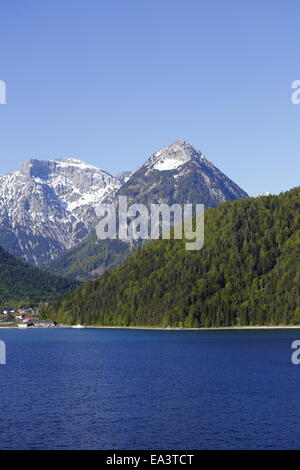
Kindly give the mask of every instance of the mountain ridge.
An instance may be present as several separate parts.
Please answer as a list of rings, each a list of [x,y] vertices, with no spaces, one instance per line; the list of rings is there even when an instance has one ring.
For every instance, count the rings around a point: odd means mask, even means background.
[[[93,166],[76,159],[37,160],[33,158],[26,161],[20,171],[0,176],[0,245],[12,254],[19,257],[32,264],[42,264],[56,257],[88,236],[97,219],[95,209],[107,195],[113,192],[121,186],[120,182],[108,173]]]

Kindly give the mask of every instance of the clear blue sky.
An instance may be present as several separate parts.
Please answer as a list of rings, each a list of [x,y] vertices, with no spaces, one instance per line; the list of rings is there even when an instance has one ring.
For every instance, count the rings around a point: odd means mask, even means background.
[[[44,159],[71,156],[96,165],[114,174],[124,169],[132,169],[142,164],[153,152],[179,138],[184,138],[202,150],[210,160],[251,195],[266,191],[276,193],[300,184],[300,107],[291,103],[291,82],[300,78],[300,4],[297,0],[83,0],[0,0],[0,79],[7,83],[7,105],[0,105],[0,174],[19,169],[25,159],[32,157]]]

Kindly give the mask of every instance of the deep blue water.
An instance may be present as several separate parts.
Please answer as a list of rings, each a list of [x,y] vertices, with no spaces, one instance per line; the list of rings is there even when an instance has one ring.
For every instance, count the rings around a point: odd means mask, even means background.
[[[300,366],[291,364],[291,342],[300,338],[300,330],[236,331],[174,331],[75,329],[30,329],[22,331],[12,329],[0,330],[0,338],[7,343],[7,365],[0,365],[0,449],[300,449]]]

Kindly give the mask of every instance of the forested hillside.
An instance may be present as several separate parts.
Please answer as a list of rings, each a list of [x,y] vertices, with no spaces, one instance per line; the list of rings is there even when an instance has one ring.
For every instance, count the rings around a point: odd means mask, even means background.
[[[107,270],[109,270],[125,261],[132,253],[138,249],[138,245],[133,246],[118,239],[114,240],[109,239],[105,240],[97,240],[96,232],[94,229],[89,236],[78,245],[66,251],[58,258],[48,263],[44,267],[46,270],[55,274],[60,274],[66,277],[84,281],[97,278]]]
[[[60,322],[111,325],[134,325],[204,327],[267,324],[300,324],[300,187],[278,196],[270,196],[227,202],[205,213],[205,247],[199,251],[186,251],[183,240],[161,240],[150,243],[124,263],[97,280],[86,284],[63,300],[51,303],[45,314]]]
[[[22,261],[9,254],[0,247],[0,309],[7,307],[14,308],[23,305],[37,304],[42,301],[54,298],[56,296],[64,294],[79,285],[77,282],[53,275],[34,267],[28,265]]]

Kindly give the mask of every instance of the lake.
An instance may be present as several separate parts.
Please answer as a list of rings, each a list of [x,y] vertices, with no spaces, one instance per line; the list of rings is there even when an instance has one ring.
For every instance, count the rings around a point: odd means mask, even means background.
[[[0,339],[7,343],[7,365],[0,365],[0,449],[246,449],[300,449],[300,367],[291,363],[291,343],[300,337],[300,329],[288,330],[167,331],[143,330],[54,328],[56,329],[0,329]]]

